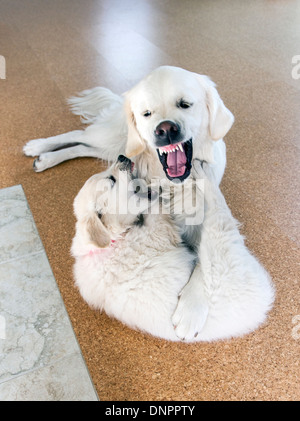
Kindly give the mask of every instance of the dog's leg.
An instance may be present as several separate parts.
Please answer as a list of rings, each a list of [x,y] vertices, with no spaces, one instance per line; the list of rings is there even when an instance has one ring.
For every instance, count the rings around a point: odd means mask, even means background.
[[[208,302],[206,297],[201,265],[199,263],[195,268],[189,281],[181,292],[178,304],[172,318],[172,322],[174,326],[176,334],[181,340],[192,341],[202,329],[206,321],[209,309]]]
[[[36,172],[40,172],[59,164],[64,161],[80,157],[90,157],[99,158],[99,151],[97,148],[91,147],[81,144],[75,146],[55,151],[51,152],[42,153],[38,158],[36,158],[33,164],[33,167]]]
[[[188,283],[184,287],[180,295],[178,304],[172,318],[172,322],[175,328],[176,335],[180,338],[189,341],[193,341],[194,339],[203,328],[207,318],[209,310],[209,294],[212,281],[211,272],[210,244],[207,239],[206,221],[207,215],[204,214],[204,219],[201,230],[201,240],[198,249],[198,263],[195,268]],[[197,178],[206,180],[208,174],[204,174],[202,167],[204,165],[213,183],[210,188],[205,185],[204,195],[206,203],[209,201],[211,206],[214,210],[215,206],[214,199],[216,198],[212,189],[215,189],[215,180],[212,168],[206,164],[201,164],[202,161],[194,160],[193,165]],[[205,204],[201,202],[202,206]]]
[[[79,142],[79,139],[82,138],[84,131],[78,130],[46,138],[35,139],[28,142],[26,144],[23,148],[23,151],[26,156],[38,156],[43,153],[53,151],[57,149],[70,146],[75,143]]]

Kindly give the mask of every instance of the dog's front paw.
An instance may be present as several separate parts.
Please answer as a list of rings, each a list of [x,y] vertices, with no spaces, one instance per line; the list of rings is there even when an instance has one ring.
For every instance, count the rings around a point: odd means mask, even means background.
[[[26,143],[23,148],[23,152],[26,156],[30,156],[35,157],[33,156],[38,156],[44,151],[45,147],[44,143],[45,141],[45,139],[35,139]]]
[[[172,318],[172,322],[174,326],[176,335],[181,339],[190,342],[196,340],[198,334],[202,329],[206,321],[208,313],[208,303],[203,290],[199,286],[189,282],[183,289],[176,308]]]

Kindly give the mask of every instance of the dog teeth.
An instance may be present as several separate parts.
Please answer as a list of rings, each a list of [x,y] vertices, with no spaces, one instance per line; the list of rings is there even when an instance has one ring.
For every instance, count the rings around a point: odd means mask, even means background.
[[[167,150],[163,150],[159,148],[158,149],[161,156],[165,153],[166,154],[172,153],[176,151],[177,150],[181,150],[183,153],[183,148],[181,144],[178,145],[172,149]]]
[[[179,150],[182,152],[184,152],[183,148],[182,143],[177,144],[173,149],[166,150],[163,150],[159,148],[158,149],[159,153],[161,156],[165,153],[166,154],[172,153]]]

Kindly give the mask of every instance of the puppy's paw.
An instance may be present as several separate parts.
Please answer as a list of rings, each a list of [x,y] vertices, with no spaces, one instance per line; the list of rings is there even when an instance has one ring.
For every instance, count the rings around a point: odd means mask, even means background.
[[[45,139],[40,138],[42,139],[35,139],[30,141],[25,144],[23,148],[23,152],[26,156],[30,156],[35,157],[33,156],[38,156],[43,152],[45,148],[45,143],[44,145]]]
[[[198,285],[192,284],[189,282],[182,291],[178,304],[172,318],[172,322],[174,326],[176,335],[181,339],[190,342],[196,340],[198,334],[202,329],[206,321],[208,313],[208,303],[203,291],[197,289]]]

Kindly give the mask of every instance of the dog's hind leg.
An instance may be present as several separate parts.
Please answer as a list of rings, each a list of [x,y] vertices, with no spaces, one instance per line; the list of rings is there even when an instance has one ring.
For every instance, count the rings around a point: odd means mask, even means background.
[[[99,151],[97,148],[91,147],[87,145],[81,144],[77,144],[74,146],[65,148],[61,146],[61,149],[40,154],[38,158],[36,158],[33,164],[33,167],[36,172],[41,172],[47,169],[57,165],[67,160],[68,160],[80,157],[90,157],[99,158]]]
[[[26,144],[23,148],[23,151],[26,156],[38,156],[43,153],[53,151],[64,148],[72,146],[75,144],[82,143],[79,139],[82,138],[84,131],[79,130],[75,130],[70,132],[46,138],[35,139],[28,142]]]

